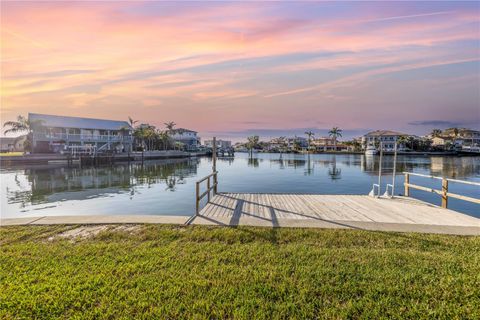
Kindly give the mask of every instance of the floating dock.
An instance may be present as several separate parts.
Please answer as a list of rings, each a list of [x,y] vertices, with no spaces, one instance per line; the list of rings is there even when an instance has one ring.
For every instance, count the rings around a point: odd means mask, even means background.
[[[236,226],[240,225],[274,227],[306,227],[359,229],[385,231],[420,232],[472,235],[480,235],[480,219],[451,210],[442,208],[410,197],[378,198],[365,195],[324,195],[302,194],[268,194],[246,193],[218,193],[202,208],[197,216],[190,222],[191,224]]]

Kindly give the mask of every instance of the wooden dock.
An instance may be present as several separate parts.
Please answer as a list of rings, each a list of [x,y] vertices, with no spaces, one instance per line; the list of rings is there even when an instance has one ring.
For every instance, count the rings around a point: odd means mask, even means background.
[[[409,197],[377,198],[365,195],[323,195],[301,194],[267,194],[245,193],[219,193],[214,195],[206,205],[190,223],[195,224],[202,224],[235,226],[239,225],[285,227],[353,228],[358,229],[390,231],[421,232],[480,235],[480,219],[451,210],[432,205]]]

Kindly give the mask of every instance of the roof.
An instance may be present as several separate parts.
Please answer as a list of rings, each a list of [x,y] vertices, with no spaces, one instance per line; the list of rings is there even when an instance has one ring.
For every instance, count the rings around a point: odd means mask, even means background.
[[[186,132],[197,133],[196,131],[191,130],[183,128],[179,128],[171,130],[173,134],[174,133],[182,134]]]
[[[35,121],[39,120],[42,121],[42,126],[51,127],[77,128],[82,129],[90,129],[113,130],[119,130],[123,128],[127,128],[132,129],[128,122],[124,121],[86,118],[65,116],[52,115],[29,113],[28,117],[30,121]]]
[[[377,131],[373,131],[366,134],[365,136],[409,136],[409,135],[404,133],[388,130],[375,130]]]

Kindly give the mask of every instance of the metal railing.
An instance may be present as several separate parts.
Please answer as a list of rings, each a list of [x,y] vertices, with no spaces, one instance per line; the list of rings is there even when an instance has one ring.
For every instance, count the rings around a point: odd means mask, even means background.
[[[474,198],[453,193],[448,191],[449,186],[449,182],[480,186],[480,183],[476,182],[467,181],[447,178],[415,173],[407,172],[403,172],[405,176],[405,180],[404,184],[405,190],[405,196],[410,196],[410,188],[433,193],[440,195],[442,199],[442,207],[447,209],[448,205],[448,199],[449,197],[475,203],[480,204],[480,199]],[[421,186],[410,183],[410,176],[415,176],[433,179],[442,180],[442,189],[440,190]]]
[[[52,140],[56,139],[60,140],[77,141],[84,141],[113,142],[131,142],[133,139],[133,137],[125,135],[124,136],[120,135],[100,135],[78,134],[54,133],[49,134],[37,133],[33,135],[36,140]]]
[[[200,202],[205,196],[209,197],[207,199],[209,203],[211,198],[211,194],[212,190],[214,196],[217,192],[218,178],[217,179],[218,171],[214,171],[214,172],[207,176],[196,182],[196,215],[198,215],[200,211]],[[200,193],[200,186],[203,181],[207,181],[207,186],[206,191],[201,194]]]

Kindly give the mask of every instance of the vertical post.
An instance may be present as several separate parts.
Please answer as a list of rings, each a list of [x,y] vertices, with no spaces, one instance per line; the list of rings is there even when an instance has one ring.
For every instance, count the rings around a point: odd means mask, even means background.
[[[213,188],[214,196],[217,192],[217,176],[215,173],[217,170],[216,166],[217,154],[217,148],[216,137],[213,137],[213,142],[212,159],[213,163],[212,168],[213,174],[214,172],[213,181],[214,186]]]
[[[210,176],[207,180],[207,190],[208,192],[207,197],[209,203],[210,201],[210,187],[211,189]]]
[[[404,184],[405,188],[404,192],[406,197],[409,197],[409,174],[407,173],[405,173],[405,179]]]
[[[394,196],[395,184],[396,171],[397,153],[397,143],[395,140],[394,151],[394,160],[393,169],[392,186],[392,197]]]
[[[197,216],[199,213],[199,208],[200,204],[199,201],[200,203],[199,194],[200,189],[199,186],[199,182],[196,182],[196,211],[195,211]]]
[[[448,189],[448,180],[445,178],[443,178],[442,181],[442,206],[443,208],[447,208],[448,204],[448,195],[447,197]]]
[[[383,142],[380,142],[380,153],[379,166],[378,183],[378,197],[380,196],[381,184],[381,176],[382,170],[383,152]]]

